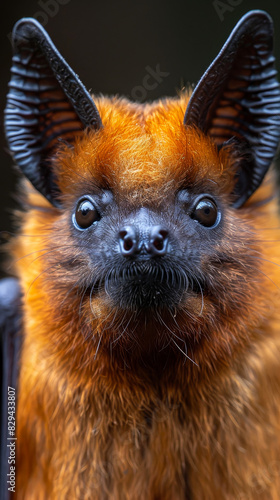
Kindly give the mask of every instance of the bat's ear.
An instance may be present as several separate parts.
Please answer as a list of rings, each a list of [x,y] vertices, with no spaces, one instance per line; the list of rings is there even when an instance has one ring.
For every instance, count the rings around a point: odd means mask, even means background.
[[[39,191],[55,206],[59,206],[58,189],[50,167],[50,160],[58,145],[60,138],[70,142],[87,127],[98,129],[102,126],[101,118],[91,97],[77,76],[62,57],[43,28],[34,18],[23,18],[14,26],[13,35],[14,56],[11,70],[12,74],[5,113],[5,129],[9,148],[17,164],[35,187]]]
[[[217,57],[209,67],[197,85],[189,101],[184,120],[185,125],[194,125],[211,136],[220,148],[231,138],[247,147],[251,161],[244,160],[237,173],[237,181],[234,193],[235,197],[234,206],[239,208],[259,186],[275,155],[280,135],[280,93],[272,51],[273,47],[273,25],[270,16],[262,11],[251,11],[242,18],[233,31]]]

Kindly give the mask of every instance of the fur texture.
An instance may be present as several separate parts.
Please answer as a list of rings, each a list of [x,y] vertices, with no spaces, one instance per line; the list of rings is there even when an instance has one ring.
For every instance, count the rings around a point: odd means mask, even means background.
[[[24,342],[21,361],[17,429],[17,499],[150,500],[278,500],[280,496],[280,326],[279,297],[280,273],[279,220],[273,172],[241,210],[236,210],[230,206],[238,155],[233,144],[219,150],[211,139],[194,128],[182,126],[189,95],[185,94],[180,97],[145,105],[136,105],[120,99],[94,98],[104,126],[97,132],[87,132],[76,140],[73,148],[62,144],[52,163],[62,195],[63,210],[55,209],[26,182],[26,210],[22,216],[22,229],[12,244],[15,266],[24,294]],[[88,252],[73,233],[72,214],[78,198],[89,192],[105,193],[110,189],[116,202],[103,227],[104,247],[124,222],[127,212],[145,206],[165,218],[179,236],[184,224],[174,211],[175,194],[185,187],[195,193],[209,193],[218,198],[222,209],[222,219],[217,238],[210,243],[205,240],[199,249],[200,258],[199,271],[206,288],[197,293],[185,294],[174,307],[151,314],[123,311],[104,289],[88,293],[89,275],[101,272],[102,262],[93,269]],[[194,280],[203,283],[194,268]]]

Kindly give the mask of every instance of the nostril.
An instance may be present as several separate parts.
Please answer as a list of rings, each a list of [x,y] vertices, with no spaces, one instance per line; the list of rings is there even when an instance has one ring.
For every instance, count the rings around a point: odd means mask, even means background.
[[[133,241],[131,237],[127,235],[123,239],[123,246],[124,250],[128,251],[132,249],[133,245]]]
[[[136,232],[134,228],[132,227],[128,227],[121,229],[119,232],[119,239],[121,252],[125,255],[131,255],[137,252],[137,243]]]
[[[160,237],[154,238],[155,239],[151,242],[155,248],[160,251],[161,250],[162,250],[164,246],[164,242],[163,238],[159,236]]]
[[[166,253],[167,249],[168,242],[168,238],[169,234],[167,230],[159,226],[155,226],[151,231],[150,236],[150,240],[149,251],[155,255],[162,255]]]

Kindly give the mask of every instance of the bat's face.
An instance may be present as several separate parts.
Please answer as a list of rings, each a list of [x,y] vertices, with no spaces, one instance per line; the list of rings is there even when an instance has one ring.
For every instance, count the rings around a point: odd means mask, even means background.
[[[134,342],[148,344],[142,330],[149,329],[149,348],[165,348],[172,337],[178,342],[177,336],[190,345],[198,342],[202,334],[210,335],[215,323],[218,329],[233,316],[249,314],[253,298],[252,277],[258,277],[256,247],[250,224],[242,214],[231,206],[236,166],[232,149],[228,146],[219,152],[213,141],[198,132],[179,125],[173,129],[172,122],[179,122],[187,101],[185,97],[152,108],[146,121],[140,115],[141,111],[125,102],[115,103],[98,103],[104,127],[101,131],[92,133],[78,142],[73,148],[65,147],[60,151],[55,168],[64,208],[55,215],[48,239],[47,252],[42,258],[43,268],[52,270],[50,276],[45,278],[56,293],[76,295],[85,322],[96,322],[96,316],[102,319],[100,330],[111,327],[110,335],[113,340],[121,336],[121,346]]]
[[[258,253],[259,248],[253,222],[263,210],[254,203],[265,198],[258,190],[275,153],[280,135],[280,94],[272,52],[272,21],[266,13],[256,11],[247,14],[236,27],[216,59],[203,76],[190,98],[186,95],[150,105],[136,105],[124,100],[100,98],[95,103],[69,66],[62,58],[41,26],[33,19],[22,19],[14,28],[15,55],[5,121],[8,143],[18,165],[41,195],[29,197],[34,208],[28,213],[25,229],[34,235],[33,250],[39,255],[29,264],[32,271],[24,271],[26,291],[32,286],[31,300],[40,308],[60,326],[60,343],[73,339],[67,334],[75,324],[75,348],[65,348],[63,352],[77,351],[77,339],[99,337],[103,344],[154,351],[176,346],[181,352],[187,349],[208,351],[214,360],[248,339],[248,325],[255,324],[263,309]],[[22,256],[29,250],[22,240]]]
[[[172,132],[170,114],[183,115],[184,104],[176,101],[160,111],[155,106],[146,123],[137,124],[141,111],[132,108],[128,114],[129,103],[120,103],[118,107],[108,102],[109,109],[114,109],[114,119],[103,118],[104,130],[85,139],[72,151],[63,150],[62,155],[61,176],[58,182],[68,209],[67,224],[63,216],[62,225],[69,230],[69,243],[74,242],[77,257],[85,262],[86,270],[81,285],[86,288],[93,307],[95,299],[102,295],[102,300],[112,309],[117,308],[123,313],[145,311],[148,317],[167,308],[171,313],[186,307],[187,302],[198,302],[200,310],[213,257],[217,257],[218,248],[225,252],[221,245],[227,231],[225,210],[227,189],[230,194],[233,182],[229,167],[226,174],[220,157],[211,141],[181,127]]]

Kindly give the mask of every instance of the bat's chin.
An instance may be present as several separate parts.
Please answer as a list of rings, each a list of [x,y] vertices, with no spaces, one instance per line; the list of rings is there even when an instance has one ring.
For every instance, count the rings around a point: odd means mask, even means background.
[[[154,263],[148,261],[140,263],[133,263],[129,266],[117,269],[113,268],[92,285],[90,292],[93,297],[93,294],[105,293],[112,306],[125,310],[137,311],[161,309],[179,307],[184,301],[186,294],[201,294],[202,290],[202,286],[197,279],[190,276],[182,269]]]

